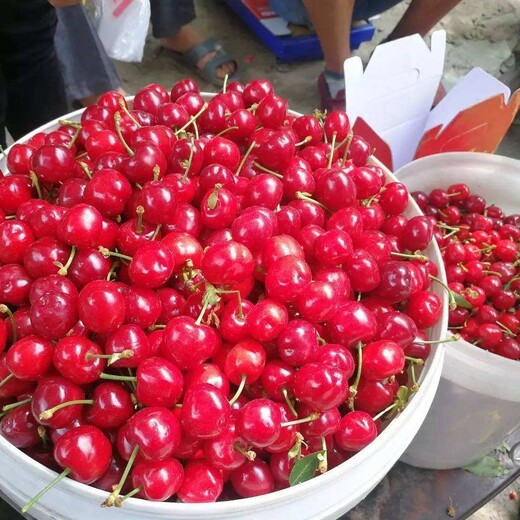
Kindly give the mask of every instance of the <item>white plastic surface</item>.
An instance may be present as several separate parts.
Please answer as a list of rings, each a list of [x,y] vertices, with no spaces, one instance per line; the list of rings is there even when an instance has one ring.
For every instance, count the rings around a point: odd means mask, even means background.
[[[440,347],[433,350],[421,374],[420,380],[421,388],[400,416],[393,420],[372,444],[341,465],[314,479],[294,487],[258,497],[208,504],[158,503],[133,498],[125,501],[122,508],[103,509],[98,506],[106,498],[107,493],[68,479],[63,480],[31,509],[30,514],[39,520],[61,519],[74,520],[172,519],[179,520],[197,519],[216,520],[247,518],[251,520],[270,520],[282,518],[304,520],[335,519],[355,506],[381,481],[405,450],[419,429],[433,400],[440,378],[445,350]],[[0,437],[0,488],[19,508],[57,475],[33,460]],[[431,339],[439,339],[447,325],[447,309],[441,320],[432,330]],[[431,245],[426,252],[437,265],[441,264],[440,252],[436,245]],[[22,142],[38,131],[51,131],[58,126],[56,120],[28,135]],[[412,200],[406,213],[410,216],[419,214],[418,208]],[[65,116],[68,120],[80,120],[81,110]],[[0,156],[0,169],[5,170],[5,157]],[[444,268],[439,267],[439,277],[444,278]],[[444,300],[445,296],[440,289],[434,288]],[[395,181],[395,177],[388,173],[388,181]]]
[[[441,382],[432,407],[418,434],[401,459],[414,466],[438,469],[445,469],[464,466],[480,458],[499,445],[508,434],[520,425],[520,362],[500,357],[462,340],[447,345]],[[520,161],[504,157],[486,154],[457,152],[431,156],[415,161],[397,171],[396,176],[412,191],[428,191],[437,187],[445,188],[454,183],[466,183],[472,191],[484,197],[489,204],[495,203],[508,214],[520,212],[519,196],[520,188]]]

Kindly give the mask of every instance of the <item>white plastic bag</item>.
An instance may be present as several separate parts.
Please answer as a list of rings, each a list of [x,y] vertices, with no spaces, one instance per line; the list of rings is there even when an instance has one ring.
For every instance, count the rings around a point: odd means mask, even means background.
[[[94,21],[101,41],[109,57],[116,60],[131,62],[141,62],[150,19],[150,0],[93,0],[94,8]]]

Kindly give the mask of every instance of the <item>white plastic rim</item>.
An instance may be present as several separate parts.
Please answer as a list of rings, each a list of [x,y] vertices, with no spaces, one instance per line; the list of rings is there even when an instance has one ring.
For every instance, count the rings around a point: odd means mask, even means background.
[[[284,517],[302,520],[334,519],[356,506],[381,481],[403,453],[418,431],[432,403],[439,383],[444,357],[444,347],[438,346],[432,350],[419,379],[420,389],[407,406],[369,446],[337,467],[316,478],[294,487],[257,497],[207,504],[194,504],[167,502],[153,502],[132,498],[125,501],[122,508],[103,509],[98,506],[106,499],[107,493],[68,479],[63,480],[31,509],[30,514],[39,520],[60,519],[89,520],[93,518],[118,520],[127,519],[171,519],[182,520],[206,518],[211,519],[235,519],[247,517],[253,520],[270,520]],[[19,508],[53,479],[57,474],[32,459],[0,437],[0,488]],[[32,132],[17,142],[22,144],[38,132],[48,132],[58,128],[60,119],[79,121],[83,110],[78,110],[46,124]],[[431,339],[442,338],[447,325],[447,308],[445,291],[434,285],[433,290],[443,299],[444,309],[441,319],[431,330]],[[425,252],[439,269],[439,277],[445,281],[445,274],[438,245],[432,243]],[[417,205],[411,199],[406,213],[409,217],[421,214]],[[9,147],[0,159],[0,169],[6,169],[5,157],[9,152]],[[375,160],[385,171],[389,183],[397,180],[392,174]],[[208,99],[215,94],[202,94]],[[291,111],[294,116],[301,115]]]
[[[512,431],[520,425],[520,363],[491,353],[462,340],[446,345],[445,361],[438,391],[428,416],[418,434],[405,453],[403,461],[417,466],[438,469],[445,469],[463,466],[483,456],[496,446]],[[455,152],[426,157],[410,163],[396,172],[396,176],[407,186],[410,192],[419,191],[429,192],[434,188],[446,188],[455,183],[466,183],[471,191],[484,197],[488,204],[495,203],[507,214],[520,212],[518,197],[520,190],[520,161],[510,158],[481,153]]]

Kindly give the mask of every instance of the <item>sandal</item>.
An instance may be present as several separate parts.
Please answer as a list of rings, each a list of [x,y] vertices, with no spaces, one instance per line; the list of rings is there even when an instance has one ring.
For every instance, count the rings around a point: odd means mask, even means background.
[[[234,63],[235,67],[234,73],[228,76],[228,82],[238,80],[239,78],[237,62],[227,54],[221,45],[214,39],[214,38],[210,38],[192,47],[187,51],[182,53],[161,46],[160,52],[165,53],[177,61],[183,64],[187,67],[195,71],[207,82],[217,87],[223,87],[224,79],[217,78],[216,74],[219,67],[227,63]],[[197,68],[197,63],[204,57],[211,53],[216,53],[205,65],[202,69]]]
[[[319,76],[317,86],[321,102],[321,108],[330,112],[336,110],[346,110],[346,104],[345,89],[341,89],[336,96],[337,97],[332,97],[327,84],[323,71]]]

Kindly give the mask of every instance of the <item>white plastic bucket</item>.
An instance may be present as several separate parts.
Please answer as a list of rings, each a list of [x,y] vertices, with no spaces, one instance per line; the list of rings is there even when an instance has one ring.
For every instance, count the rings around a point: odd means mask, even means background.
[[[441,381],[431,409],[419,432],[401,459],[414,466],[437,469],[446,469],[464,466],[480,458],[499,445],[508,434],[520,425],[520,362],[500,357],[462,340],[447,345]],[[461,182],[467,184],[473,193],[483,196],[488,204],[495,203],[508,214],[520,212],[519,196],[520,190],[520,161],[504,157],[479,153],[462,153],[458,152],[431,156],[413,162],[400,169],[395,175],[408,187],[410,192],[418,190],[428,192],[437,187],[446,188],[452,184]]]
[[[295,518],[302,520],[334,519],[353,508],[372,491],[394,465],[410,443],[419,429],[433,400],[440,378],[445,350],[441,347],[433,350],[423,369],[419,382],[421,387],[403,412],[366,448],[339,466],[316,478],[294,487],[258,497],[208,504],[161,503],[132,498],[126,501],[122,508],[101,509],[100,504],[106,499],[107,493],[65,478],[48,493],[31,509],[30,514],[39,520],[62,519],[78,520],[169,519],[183,520],[194,519],[221,520],[245,518],[252,520],[271,520],[275,518]],[[0,488],[19,508],[53,479],[56,474],[30,458],[0,436]],[[439,268],[439,277],[445,279],[440,252],[436,244],[432,244],[426,252]],[[447,305],[442,318],[432,330],[431,339],[440,339],[447,326]],[[58,119],[41,127],[18,142],[25,142],[36,133],[42,131],[48,132],[58,128]],[[420,214],[420,209],[411,200],[406,215],[411,216]],[[69,120],[79,121],[82,110],[63,116]],[[437,287],[432,288],[446,301],[444,291]],[[5,156],[0,156],[0,169],[5,170]],[[389,171],[386,178],[391,182],[397,180]]]

